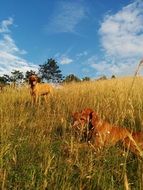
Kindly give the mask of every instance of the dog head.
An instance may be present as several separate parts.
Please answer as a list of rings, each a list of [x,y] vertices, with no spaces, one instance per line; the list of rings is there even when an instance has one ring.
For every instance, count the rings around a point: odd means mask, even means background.
[[[76,112],[72,115],[73,119],[73,126],[72,124],[73,129],[74,129],[79,132],[80,132],[81,135],[84,136],[85,139],[89,140],[89,139],[92,135],[93,128],[95,130],[97,125],[99,121],[99,118],[97,113],[91,109],[90,108],[86,108],[80,112]],[[88,135],[89,134],[91,135]]]
[[[35,86],[36,85],[38,81],[38,77],[36,75],[32,74],[29,78],[29,83],[31,86]]]
[[[86,108],[80,112],[76,112],[72,114],[73,121],[73,125],[71,125],[75,128],[80,128],[85,125],[90,125],[89,128],[89,129],[95,126],[96,128],[96,125],[99,121],[99,117],[97,113],[91,109],[90,108]]]

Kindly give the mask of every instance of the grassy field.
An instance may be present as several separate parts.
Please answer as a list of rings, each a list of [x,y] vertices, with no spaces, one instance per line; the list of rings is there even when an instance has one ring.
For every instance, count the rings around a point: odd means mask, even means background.
[[[71,116],[73,112],[81,110],[86,107],[90,107],[98,112],[101,118],[106,120],[113,124],[136,130],[143,130],[143,78],[137,77],[133,84],[133,78],[126,78],[89,82],[75,83],[66,85],[61,89],[55,90],[54,96],[49,98],[49,103],[45,106],[43,100],[39,106],[32,106],[30,102],[31,98],[29,93],[29,89],[8,89],[0,93],[0,179],[0,189],[5,190],[83,190],[125,190],[123,189],[139,190],[143,190],[143,163],[142,159],[123,149],[120,144],[97,153],[91,148],[84,143],[80,143],[75,138],[71,129]]]

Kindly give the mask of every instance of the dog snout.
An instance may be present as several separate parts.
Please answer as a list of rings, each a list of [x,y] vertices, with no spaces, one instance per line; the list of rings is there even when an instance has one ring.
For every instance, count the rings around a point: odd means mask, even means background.
[[[73,121],[72,127],[78,129],[79,128],[78,125],[79,127],[79,122],[77,121]]]

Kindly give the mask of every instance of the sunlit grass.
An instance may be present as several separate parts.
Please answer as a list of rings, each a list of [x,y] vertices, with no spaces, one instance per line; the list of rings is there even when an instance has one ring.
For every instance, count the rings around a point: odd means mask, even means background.
[[[47,105],[41,100],[40,106],[32,106],[30,102],[31,98],[29,93],[29,89],[25,88],[17,90],[9,88],[0,94],[0,130],[1,134],[0,155],[0,189],[24,189],[73,190],[97,190],[103,189],[112,190],[126,189],[128,185],[131,189],[143,189],[142,173],[143,171],[142,164],[142,160],[131,153],[127,154],[119,144],[111,148],[95,154],[94,149],[85,143],[79,143],[74,137],[71,128],[71,116],[73,112],[81,110],[86,107],[90,107],[98,112],[101,118],[120,126],[136,130],[142,130],[143,126],[143,78],[137,77],[132,87],[133,78],[126,78],[89,82],[76,83],[65,85],[60,89],[56,89],[53,97],[49,97],[49,101]]]

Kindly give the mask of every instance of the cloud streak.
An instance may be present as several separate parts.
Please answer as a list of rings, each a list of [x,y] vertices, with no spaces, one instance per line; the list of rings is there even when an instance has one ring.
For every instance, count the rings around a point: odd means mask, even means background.
[[[13,24],[13,18],[10,17],[9,19],[5,20],[2,21],[0,25],[0,33],[9,33],[10,32],[9,27],[9,26]]]
[[[52,16],[49,22],[47,31],[50,32],[59,33],[63,33],[67,32],[72,33],[76,33],[76,28],[81,21],[86,17],[86,10],[84,6],[83,5],[80,0],[76,0],[78,1],[63,1],[59,2],[55,8],[54,14]]]
[[[23,58],[22,57],[23,54],[26,54],[26,51],[24,50],[20,50],[17,46],[15,42],[10,33],[11,32],[9,28],[10,25],[13,25],[13,20],[14,19],[10,18],[6,20],[3,20],[0,25],[0,34],[1,32],[0,41],[0,75],[6,74],[10,74],[12,70],[19,70],[23,72],[25,72],[28,70],[37,70],[37,66],[32,63],[29,62]]]

